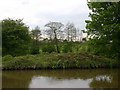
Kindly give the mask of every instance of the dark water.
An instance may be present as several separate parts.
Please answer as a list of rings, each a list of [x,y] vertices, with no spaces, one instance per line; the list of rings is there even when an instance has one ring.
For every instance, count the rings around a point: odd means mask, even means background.
[[[2,74],[2,87],[5,88],[101,88],[99,87],[108,88],[118,88],[118,70],[116,69],[99,69],[85,70],[73,69],[71,70],[41,70],[31,71],[33,70],[25,71],[3,71]]]

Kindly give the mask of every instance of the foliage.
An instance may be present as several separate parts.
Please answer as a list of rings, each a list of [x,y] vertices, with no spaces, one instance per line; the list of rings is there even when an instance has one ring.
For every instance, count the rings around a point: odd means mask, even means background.
[[[14,58],[10,55],[7,55],[2,58],[4,61],[9,61],[13,59]]]
[[[31,32],[32,41],[31,48],[31,54],[39,54],[39,48],[40,44],[39,41],[41,37],[41,31],[39,27],[37,26],[36,25],[35,30],[34,28]]]
[[[2,42],[3,40],[2,45],[2,54],[3,56],[6,55],[18,56],[19,55],[25,55],[29,53],[29,48],[30,38],[28,30],[29,29],[28,26],[27,26],[23,23],[21,19],[15,20],[9,18],[7,19],[2,20]]]
[[[53,38],[54,42],[54,43],[56,47],[56,51],[59,53],[58,40],[58,34],[61,30],[61,29],[63,26],[63,24],[59,22],[49,22],[49,23],[45,25],[45,27],[49,27],[50,29],[49,28],[50,32],[54,33],[51,35],[54,35],[54,40]]]
[[[39,41],[41,34],[40,28],[37,26],[36,25],[35,29],[32,30],[31,33],[32,38],[36,40],[37,41]]]
[[[18,56],[20,57],[14,57],[13,60],[4,62],[6,58],[3,57],[3,61],[2,59],[3,63],[2,61],[3,65],[2,67],[5,67],[7,69],[12,69],[10,70],[15,69],[20,69],[31,68],[35,68],[33,67],[34,65],[34,61],[30,59],[34,59],[30,56],[29,57],[27,56],[22,56],[24,57]]]
[[[78,29],[76,29],[74,24],[72,23],[67,23],[67,24],[64,30],[66,34],[67,38],[68,41],[72,41],[76,39],[76,35],[77,31],[76,30]]]
[[[86,27],[88,31],[89,32],[87,32],[91,41],[91,44],[88,44],[92,47],[96,54],[100,54],[103,55],[103,54],[109,57],[114,58],[118,58],[120,55],[119,56],[120,50],[120,34],[119,36],[120,32],[120,15],[119,11],[120,7],[120,2],[98,2],[100,3],[96,2],[89,2],[88,5],[90,10],[91,8],[92,12],[89,16],[90,16],[91,20],[86,20],[87,25]]]
[[[8,69],[12,70],[10,69],[20,69],[18,70],[25,69],[64,69],[77,68],[81,68],[85,69],[90,68],[88,69],[93,68],[109,68],[118,67],[118,63],[117,60],[110,59],[99,56],[94,55],[86,53],[64,53],[60,54],[54,53],[50,53],[52,54],[45,54],[31,55],[15,57],[13,57],[13,60],[5,60],[7,59],[3,57],[3,60],[2,65],[3,63],[2,69],[8,70]]]
[[[51,44],[47,44],[49,45],[44,45],[42,48],[42,52],[48,52],[49,53],[56,52],[55,46]]]
[[[72,43],[70,42],[68,42],[64,44],[62,50],[63,54],[64,53],[72,52]]]
[[[58,44],[59,48],[59,52],[62,53],[66,53],[71,52],[76,53],[81,52],[80,48],[83,47],[83,44],[79,42],[74,42],[62,41],[64,42],[59,41]],[[41,41],[40,44],[41,42],[40,49],[41,53],[48,52],[49,53],[56,52],[56,47],[53,42],[55,41]]]
[[[35,46],[34,46],[32,47],[31,48],[31,54],[35,55],[33,54],[39,54],[39,47]]]

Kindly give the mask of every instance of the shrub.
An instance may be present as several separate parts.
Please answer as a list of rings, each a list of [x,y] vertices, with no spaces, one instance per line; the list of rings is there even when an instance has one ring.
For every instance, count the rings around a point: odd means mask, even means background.
[[[65,44],[63,47],[62,52],[65,53],[72,52],[72,46],[69,44]]]
[[[110,59],[103,57],[90,54],[82,53],[65,53],[63,54],[59,53],[60,54],[54,53],[50,53],[52,54],[32,55],[23,56],[15,57],[14,58],[10,55],[4,56],[3,59],[3,69],[60,69],[77,68],[81,68],[85,69],[88,68],[109,68],[118,67],[119,63],[117,60]]]
[[[56,52],[56,50],[54,46],[55,45],[46,45],[42,47],[42,52],[48,52],[49,53]]]
[[[3,61],[8,61],[13,60],[13,57],[11,55],[7,55],[3,57],[2,60]]]
[[[31,50],[31,54],[39,54],[39,47],[32,47]]]

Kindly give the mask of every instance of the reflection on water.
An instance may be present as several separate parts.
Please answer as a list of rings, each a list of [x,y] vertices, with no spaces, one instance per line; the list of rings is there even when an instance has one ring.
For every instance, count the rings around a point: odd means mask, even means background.
[[[93,80],[91,79],[84,80],[80,79],[60,79],[48,77],[33,77],[31,82],[30,83],[29,88],[46,88],[44,87],[49,88],[86,88],[84,87],[89,88],[89,83]]]
[[[95,78],[97,82],[98,81],[107,81],[105,82],[111,83],[112,82],[112,78],[113,77],[104,75],[102,76],[98,76]]]
[[[111,69],[113,70],[107,69],[99,69],[85,70],[74,69],[70,70],[45,70],[27,71],[3,71],[2,80],[3,78],[2,84],[3,88],[98,88],[102,87],[107,88],[117,88],[118,86],[118,70],[116,69]]]

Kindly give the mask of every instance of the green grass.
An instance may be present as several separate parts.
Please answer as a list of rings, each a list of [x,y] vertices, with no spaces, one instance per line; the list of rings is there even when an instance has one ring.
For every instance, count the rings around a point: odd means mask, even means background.
[[[110,68],[117,67],[118,65],[118,61],[116,60],[110,59],[100,56],[98,56],[86,53],[59,53],[61,54],[53,53],[49,54],[45,53],[47,54],[30,55],[24,56],[13,57],[9,55],[3,57],[2,60],[2,69],[5,70],[16,70],[33,69],[62,69],[79,68],[83,69],[98,68]]]

